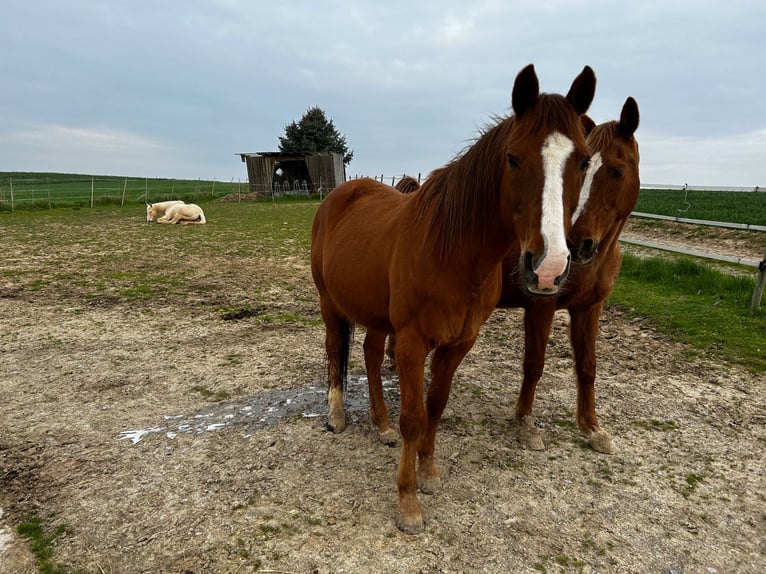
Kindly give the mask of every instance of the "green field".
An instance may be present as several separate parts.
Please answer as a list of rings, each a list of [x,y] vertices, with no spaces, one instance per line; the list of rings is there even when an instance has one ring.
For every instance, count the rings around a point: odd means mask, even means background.
[[[758,225],[766,225],[766,192],[743,192],[642,189],[634,211],[692,219]]]
[[[35,209],[76,206],[84,207],[102,204],[117,204],[121,205],[179,199],[189,202],[199,202],[233,193],[248,193],[247,182],[223,182],[199,180],[183,180],[75,174],[18,172],[0,172],[0,210]],[[766,192],[743,192],[642,189],[634,211],[687,218],[757,225],[766,225]]]
[[[189,202],[202,201],[233,193],[247,193],[247,182],[223,182],[199,180],[183,180],[152,178],[136,178],[117,176],[96,176],[76,174],[15,172],[0,172],[0,210],[37,209],[78,206],[83,207],[108,204],[126,205],[138,203],[163,201],[170,199],[181,199]]]

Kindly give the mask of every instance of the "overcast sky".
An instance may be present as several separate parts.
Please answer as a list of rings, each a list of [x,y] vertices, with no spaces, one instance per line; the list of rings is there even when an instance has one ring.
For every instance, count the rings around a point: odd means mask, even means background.
[[[675,1],[547,0],[345,1],[145,0],[97,1],[4,0],[0,16],[0,171],[47,171],[134,176],[236,180],[248,177],[238,152],[276,151],[285,127],[315,105],[323,109],[355,153],[347,175],[426,174],[456,156],[494,116],[508,114],[515,75],[528,63],[535,64],[542,91],[565,93],[585,64],[594,68],[599,82],[590,114],[598,122],[617,118],[627,95],[635,97],[640,107],[641,180],[643,184],[766,186],[766,1]]]

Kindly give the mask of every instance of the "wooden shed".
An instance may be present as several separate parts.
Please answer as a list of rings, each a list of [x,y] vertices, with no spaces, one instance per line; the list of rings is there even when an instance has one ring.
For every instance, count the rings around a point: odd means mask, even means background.
[[[345,181],[345,166],[341,155],[333,153],[324,153],[300,155],[286,154],[279,152],[258,152],[256,153],[240,153],[241,161],[246,164],[250,191],[256,193],[269,193],[274,189],[276,184],[293,186],[297,181],[298,187],[304,184],[311,193],[322,192],[326,193]]]

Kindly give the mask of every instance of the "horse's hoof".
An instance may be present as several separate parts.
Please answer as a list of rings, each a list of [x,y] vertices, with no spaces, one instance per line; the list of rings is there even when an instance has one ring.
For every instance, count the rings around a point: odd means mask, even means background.
[[[421,533],[424,531],[424,522],[420,511],[414,512],[416,513],[405,514],[400,511],[398,514],[396,522],[397,527],[403,532],[407,534],[413,535]]]
[[[540,431],[535,427],[534,422],[531,416],[526,416],[519,421],[518,440],[522,447],[527,449],[539,451],[545,450],[545,445]]]
[[[340,433],[344,431],[346,426],[346,421],[345,414],[342,410],[340,411],[331,411],[328,416],[327,427],[331,431],[336,434]]]
[[[589,438],[589,442],[592,448],[598,452],[606,454],[614,454],[616,451],[613,444],[611,436],[605,431],[600,429],[598,430],[591,431]]]
[[[422,493],[431,495],[440,491],[442,487],[440,476],[438,474],[434,476],[423,476],[419,474],[417,476],[417,486]]]
[[[424,530],[424,524],[422,519],[405,520],[401,517],[399,517],[396,524],[399,529],[403,532],[410,535],[414,535],[422,533]]]
[[[379,430],[378,434],[380,442],[388,446],[396,446],[398,442],[398,434],[396,430],[389,426],[386,430]]]

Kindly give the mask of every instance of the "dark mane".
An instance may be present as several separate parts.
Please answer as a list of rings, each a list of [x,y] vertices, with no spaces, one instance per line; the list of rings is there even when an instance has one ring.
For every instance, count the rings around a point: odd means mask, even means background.
[[[420,219],[429,218],[430,222],[429,234],[434,237],[438,256],[443,259],[449,257],[455,247],[467,236],[477,237],[481,242],[485,240],[486,221],[497,216],[497,209],[503,178],[506,168],[506,155],[508,146],[539,134],[546,134],[563,126],[568,136],[580,139],[575,145],[585,145],[583,129],[571,105],[565,97],[557,94],[541,94],[536,106],[519,119],[514,116],[495,118],[495,124],[483,128],[474,143],[445,166],[432,172],[421,187],[418,198]]]

